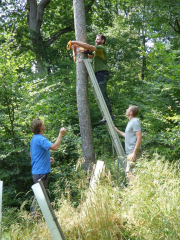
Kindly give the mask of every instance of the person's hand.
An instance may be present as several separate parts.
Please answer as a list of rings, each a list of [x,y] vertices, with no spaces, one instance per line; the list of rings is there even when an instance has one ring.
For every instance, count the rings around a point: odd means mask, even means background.
[[[52,157],[50,157],[50,162],[53,163],[54,162],[54,158]]]
[[[72,49],[75,51],[76,51],[77,45],[72,45]]]
[[[131,161],[134,162],[136,161],[136,153],[132,153],[131,157],[130,158]]]
[[[60,133],[63,137],[66,133],[66,130],[63,126],[60,130]]]

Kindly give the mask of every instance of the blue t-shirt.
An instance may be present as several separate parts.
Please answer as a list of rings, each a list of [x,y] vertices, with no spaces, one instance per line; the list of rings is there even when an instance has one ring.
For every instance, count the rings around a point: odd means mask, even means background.
[[[50,153],[49,149],[50,147],[53,143],[49,141],[43,136],[39,134],[35,134],[31,140],[30,145],[31,158],[32,172],[33,175],[41,174],[45,174],[50,172],[51,171],[50,164]]]

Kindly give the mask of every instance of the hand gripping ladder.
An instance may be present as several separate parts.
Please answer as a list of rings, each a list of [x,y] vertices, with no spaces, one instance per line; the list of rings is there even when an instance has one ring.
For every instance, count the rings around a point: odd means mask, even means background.
[[[109,112],[103,96],[99,87],[98,83],[91,65],[91,60],[87,59],[85,59],[83,60],[87,69],[89,76],[90,83],[94,93],[94,95],[96,99],[101,112],[104,118],[105,116],[107,123],[106,125],[108,130],[113,144],[115,148],[116,152],[118,156],[118,167],[120,162],[121,169],[125,171],[126,166],[125,153],[117,133],[114,129],[113,127],[114,125]]]

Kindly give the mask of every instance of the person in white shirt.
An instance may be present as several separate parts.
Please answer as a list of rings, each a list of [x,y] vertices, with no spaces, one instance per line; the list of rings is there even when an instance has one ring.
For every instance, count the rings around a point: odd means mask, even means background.
[[[127,156],[127,163],[126,172],[128,176],[131,173],[136,161],[136,159],[140,157],[141,155],[141,148],[140,146],[142,141],[142,137],[141,124],[138,118],[136,118],[137,115],[139,111],[138,107],[133,105],[130,105],[128,109],[126,111],[126,116],[128,117],[129,121],[126,127],[125,132],[123,132],[114,127],[115,131],[117,132],[124,137],[125,137],[125,149]]]

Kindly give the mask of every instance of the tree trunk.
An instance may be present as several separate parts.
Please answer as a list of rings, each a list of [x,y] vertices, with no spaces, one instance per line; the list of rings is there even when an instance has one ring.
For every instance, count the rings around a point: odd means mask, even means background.
[[[46,8],[51,1],[52,0],[39,0],[41,1],[33,0],[27,0],[26,10],[27,9],[28,10],[27,19],[27,23],[29,30],[34,53],[35,53],[36,57],[36,68],[39,73],[44,73],[45,69],[43,66],[47,58],[46,53],[46,48],[56,41],[59,37],[68,32],[73,31],[74,27],[73,28],[73,24],[70,20],[69,26],[66,26],[62,29],[58,29],[56,33],[48,40],[43,42],[43,38],[41,32],[41,26],[43,22],[43,17],[45,8]],[[87,15],[91,8],[95,1],[96,0],[90,0],[86,7],[86,8],[85,12]],[[48,68],[47,71],[49,70]]]
[[[145,43],[146,45],[145,35],[141,36],[143,37],[143,45],[144,51],[142,61],[142,66],[141,79],[144,80],[146,67],[146,55],[145,57],[146,52],[146,48]]]
[[[91,123],[89,106],[88,97],[88,76],[87,71],[85,65],[83,61],[84,55],[83,53],[77,53],[76,74],[77,79],[76,88],[77,101],[79,120],[81,137],[83,157],[84,159],[84,168],[87,172],[88,169],[91,170],[92,163],[96,162],[95,161],[95,157],[92,132],[92,127]],[[85,15],[85,11],[84,0],[73,0],[74,14],[74,20],[76,39],[77,41],[86,42],[87,42],[86,29]]]
[[[37,1],[38,0],[28,0],[27,3],[28,14],[27,18],[27,22],[30,33],[31,40],[34,51],[36,55],[36,63],[37,61],[36,67],[37,71],[41,74],[44,73],[43,62],[44,59],[43,58],[44,46],[42,37],[40,32],[43,19],[44,10],[46,6],[50,3],[50,0],[41,0],[38,6]]]

